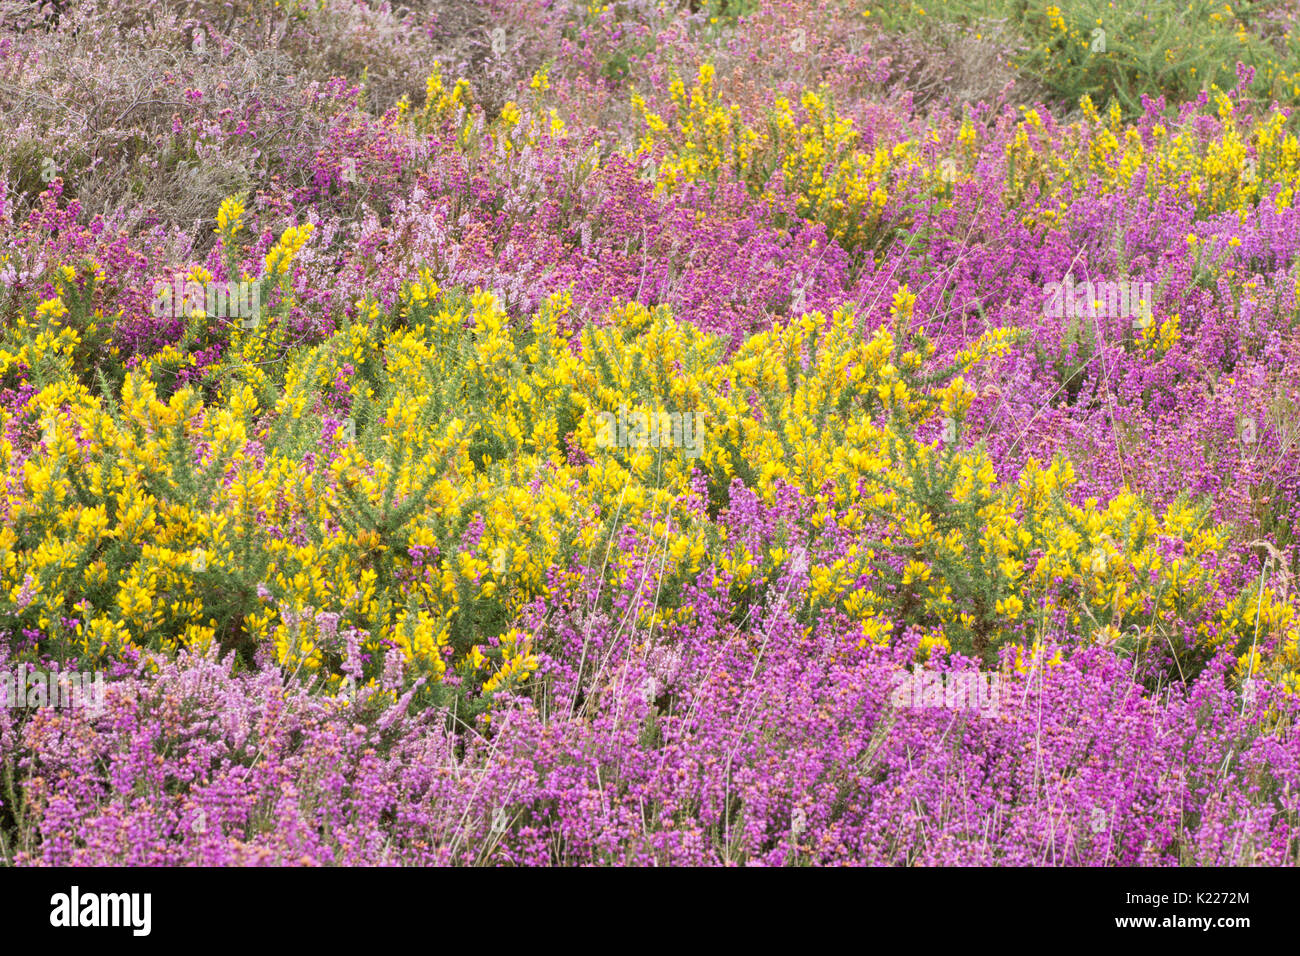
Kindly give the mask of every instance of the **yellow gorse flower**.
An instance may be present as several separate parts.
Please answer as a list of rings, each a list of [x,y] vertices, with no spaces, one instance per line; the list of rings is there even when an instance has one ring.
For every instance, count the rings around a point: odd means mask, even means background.
[[[231,238],[240,230],[245,209],[237,197],[230,197],[222,201],[217,214],[215,231],[225,238]]]
[[[266,277],[276,277],[289,273],[295,255],[299,252],[309,239],[314,227],[310,222],[302,225],[286,229],[279,240],[267,253],[264,260]]]

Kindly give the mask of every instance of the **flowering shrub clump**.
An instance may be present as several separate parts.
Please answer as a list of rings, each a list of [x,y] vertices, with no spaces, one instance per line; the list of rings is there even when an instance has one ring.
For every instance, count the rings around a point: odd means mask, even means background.
[[[1136,54],[1142,29],[1082,51],[1084,3],[999,20],[1005,84],[978,97],[932,90],[927,55],[956,56],[952,31],[905,5],[864,11],[839,2],[678,5],[447,4],[438,17],[341,5],[154,22],[135,0],[83,1],[51,28],[0,32],[0,78],[42,79],[84,106],[82,137],[45,112],[0,131],[0,673],[34,674],[42,692],[0,708],[0,860],[26,864],[1292,864],[1300,862],[1300,594],[1300,154],[1284,47],[1293,24],[1240,14],[1194,59],[1221,84],[1190,90]],[[132,41],[175,57],[128,132],[121,74]],[[93,670],[107,679],[95,706],[62,706],[59,680]],[[124,142],[117,174],[62,142]],[[304,72],[291,82],[253,81],[283,57]],[[345,69],[353,29],[366,33],[366,70]],[[990,12],[956,3],[945,15],[983,30]],[[1051,65],[1042,87],[1025,78],[1042,45]],[[1225,69],[1223,49],[1255,52]]]

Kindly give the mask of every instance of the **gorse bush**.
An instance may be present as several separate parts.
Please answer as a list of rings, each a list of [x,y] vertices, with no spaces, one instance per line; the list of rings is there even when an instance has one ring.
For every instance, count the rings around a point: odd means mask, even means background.
[[[1147,137],[1135,126],[1124,127],[1119,109],[1113,107],[1104,121],[1087,95],[1081,99],[1083,119],[1065,129],[1065,140],[1078,148],[1041,150],[1048,137],[1043,119],[1035,109],[1027,110],[1006,150],[1008,187],[1013,196],[1031,196],[1046,221],[1060,214],[1046,200],[1067,189],[1117,191],[1130,188],[1139,169],[1144,172],[1142,187],[1153,202],[1165,189],[1183,195],[1196,204],[1198,218],[1207,218],[1226,212],[1249,213],[1266,201],[1279,210],[1290,207],[1300,166],[1300,139],[1286,128],[1287,114],[1275,109],[1260,115],[1239,115],[1238,104],[1221,91],[1213,98],[1212,109],[1217,118],[1215,137],[1206,138],[1204,115],[1188,110],[1167,125],[1153,118]]]
[[[797,216],[823,223],[831,236],[850,252],[875,249],[899,234],[909,224],[905,217],[887,218],[884,213],[892,195],[907,193],[915,179],[943,191],[939,169],[922,166],[916,145],[908,140],[864,150],[854,119],[837,113],[826,89],[804,91],[797,109],[788,98],[778,97],[765,117],[751,122],[737,105],[726,105],[719,96],[714,66],[705,63],[689,93],[680,79],[674,80],[669,89],[672,112],[668,118],[650,110],[641,96],[633,99],[646,127],[639,151],[658,158],[658,190],[670,192],[692,182],[718,183],[727,179],[745,184],[753,195],[771,201],[779,196],[791,196]]]
[[[440,685],[450,673],[473,699],[525,685],[547,647],[516,627],[527,605],[565,583],[602,579],[605,606],[644,573],[641,541],[661,552],[652,605],[638,623],[651,629],[692,619],[686,593],[702,574],[724,573],[741,619],[769,602],[801,560],[807,579],[787,596],[790,612],[807,628],[829,612],[860,627],[864,644],[915,628],[934,646],[992,659],[1000,646],[1038,641],[1061,624],[1081,640],[1109,642],[1185,674],[1199,670],[1216,646],[1272,648],[1292,620],[1270,593],[1236,595],[1223,590],[1211,560],[1225,542],[1190,504],[1157,517],[1134,494],[1071,505],[1069,463],[1029,464],[1017,480],[999,486],[987,453],[960,440],[972,395],[960,373],[1009,349],[1008,331],[998,329],[938,368],[907,287],[897,290],[889,325],[869,334],[852,312],[812,313],[752,336],[728,357],[724,341],[675,322],[666,310],[627,305],[585,331],[575,352],[558,331],[572,300],[554,296],[526,327],[511,321],[491,293],[444,291],[426,273],[404,284],[392,309],[360,302],[357,317],[314,345],[287,347],[280,336],[289,306],[269,310],[259,329],[232,328],[225,374],[205,401],[202,383],[178,385],[165,353],[126,372],[120,391],[93,387],[81,372],[65,293],[36,305],[16,328],[67,348],[41,347],[60,374],[31,399],[44,430],[23,443],[4,442],[9,520],[0,543],[4,587],[14,603],[5,626],[27,655],[95,665],[214,645],[251,665],[264,646],[282,668],[319,674],[328,693],[350,677],[380,692],[386,668]],[[736,481],[770,505],[791,492],[806,504],[781,541],[758,551],[733,537],[719,515],[733,504]],[[655,443],[600,440],[602,414],[658,416],[666,410],[701,418],[695,456],[665,427]],[[267,277],[279,276],[310,233],[289,230],[266,255]]]

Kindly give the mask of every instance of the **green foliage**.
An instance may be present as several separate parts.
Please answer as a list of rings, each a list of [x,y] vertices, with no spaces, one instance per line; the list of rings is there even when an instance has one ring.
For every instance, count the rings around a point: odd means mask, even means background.
[[[953,22],[976,32],[994,22],[1007,22],[1020,40],[1014,61],[1024,76],[1044,85],[1059,106],[1068,111],[1076,108],[1085,94],[1102,104],[1115,97],[1128,118],[1142,113],[1142,96],[1165,97],[1174,104],[1191,100],[1209,88],[1231,89],[1238,85],[1237,63],[1256,69],[1249,92],[1262,101],[1294,102],[1300,92],[1300,38],[1275,16],[1277,4],[1268,2],[1225,3],[1221,0],[1202,0],[1117,3],[1106,0],[1058,0],[1053,4],[1013,0],[947,0],[932,6],[913,3],[873,5],[871,20],[886,29],[928,30],[936,20]]]

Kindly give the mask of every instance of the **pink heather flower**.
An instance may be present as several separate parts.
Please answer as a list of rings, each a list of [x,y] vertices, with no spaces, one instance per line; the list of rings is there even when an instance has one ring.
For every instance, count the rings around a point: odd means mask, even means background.
[[[362,679],[364,668],[361,653],[362,636],[363,632],[355,628],[348,628],[343,632],[345,641],[344,658],[342,666],[343,673],[351,677],[359,683]],[[338,615],[334,615],[334,625],[337,629]]]
[[[26,574],[24,580],[24,582],[16,598],[16,604],[17,610],[21,611],[27,608],[31,603],[34,596],[35,581],[31,574]]]
[[[400,649],[390,646],[385,649],[382,681],[384,688],[392,690],[399,690],[404,684],[405,663]]]

